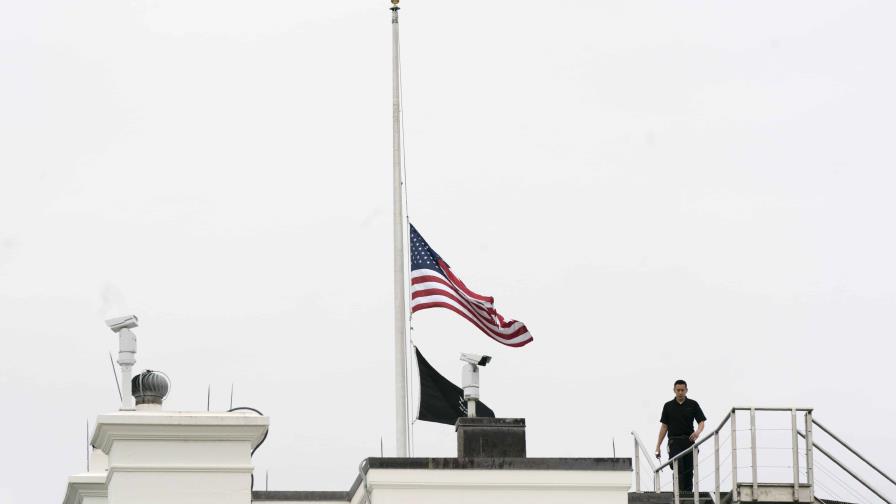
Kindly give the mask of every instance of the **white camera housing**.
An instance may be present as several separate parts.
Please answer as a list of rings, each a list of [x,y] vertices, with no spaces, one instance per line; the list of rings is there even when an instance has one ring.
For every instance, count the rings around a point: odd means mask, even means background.
[[[490,362],[492,358],[491,356],[475,354],[462,353],[459,359],[470,364],[481,366],[485,366]]]
[[[127,315],[129,316],[116,317],[105,321],[106,325],[113,331],[116,333],[123,329],[130,329],[138,326],[138,319],[136,315]]]

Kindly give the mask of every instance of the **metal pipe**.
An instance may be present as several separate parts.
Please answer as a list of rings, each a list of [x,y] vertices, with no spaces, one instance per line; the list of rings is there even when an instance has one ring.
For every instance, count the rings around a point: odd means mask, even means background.
[[[636,447],[640,447],[640,449],[652,470],[654,474],[653,483],[654,488],[654,492],[659,493],[660,491],[660,476],[652,460],[652,454],[648,453],[644,444],[641,440],[639,436],[636,432],[632,431],[631,433],[635,439],[636,443]]]
[[[810,502],[814,501],[814,480],[813,443],[812,428],[813,421],[812,416],[812,410],[805,413],[806,441],[806,462],[807,482],[809,489],[809,498]]]
[[[846,448],[858,458],[868,465],[893,484],[896,485],[896,480],[895,480],[881,470],[860,454],[845,442],[817,421],[813,419],[811,422],[813,423]],[[811,419],[811,413],[809,413],[807,418]],[[807,425],[807,433],[811,431]]]
[[[699,504],[699,466],[698,468],[699,460],[699,450],[695,449],[692,456],[693,460],[693,478],[692,489],[694,504]]]
[[[720,465],[719,442],[719,437],[717,432],[714,436],[714,453],[715,471],[715,504],[721,504],[720,487]]]
[[[651,468],[652,472],[657,472],[657,469],[655,465],[652,461],[652,455],[646,449],[645,445],[636,432],[632,431],[631,433],[636,441],[636,445],[639,446],[644,456]]]
[[[641,492],[640,483],[640,456],[638,442],[637,437],[635,437],[634,440],[635,447],[634,452],[635,483],[635,490],[638,494]]]
[[[799,502],[799,465],[798,442],[796,409],[791,410],[792,457],[793,473],[793,498],[794,502]]]
[[[755,502],[758,498],[758,479],[757,472],[758,468],[757,461],[757,451],[755,409],[750,408],[750,413],[751,448],[751,462],[752,484],[752,498]]]
[[[678,471],[679,461],[675,459],[672,466],[673,474],[673,490],[674,504],[680,504],[679,485],[679,476]]]
[[[733,410],[738,411],[748,411],[752,410],[759,411],[784,411],[788,412],[794,409],[801,412],[806,411],[813,411],[813,408],[801,407],[741,407],[734,407]]]
[[[812,446],[817,449],[828,458],[856,480],[881,499],[888,504],[895,504],[870,485],[847,467],[831,454],[816,443],[812,442]],[[805,434],[801,432],[798,432],[801,437],[808,438]],[[807,451],[808,449],[809,441],[807,440]]]
[[[731,456],[732,470],[732,502],[737,503],[740,501],[738,493],[737,457],[736,436],[737,436],[736,423],[736,411],[732,409],[731,422],[731,448],[732,452]]]

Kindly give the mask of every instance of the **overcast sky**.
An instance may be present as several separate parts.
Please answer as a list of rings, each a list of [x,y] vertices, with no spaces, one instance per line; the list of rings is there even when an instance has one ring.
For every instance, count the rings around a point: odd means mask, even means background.
[[[472,289],[495,296],[501,313],[525,321],[536,341],[521,349],[503,348],[448,311],[429,310],[415,316],[413,337],[428,359],[447,376],[459,382],[461,351],[492,354],[495,360],[482,373],[482,398],[501,416],[526,417],[529,455],[592,457],[632,454],[631,430],[654,444],[661,404],[672,397],[673,379],[685,377],[713,426],[734,405],[812,406],[817,418],[887,470],[896,474],[893,394],[896,278],[894,113],[894,3],[885,1],[611,2],[565,1],[403,1],[401,16],[409,214],[418,229]],[[210,384],[213,409],[227,409],[232,382],[236,404],[256,407],[272,418],[270,436],[253,461],[275,490],[346,490],[366,456],[394,453],[391,232],[391,62],[388,1],[0,0],[0,397],[4,455],[0,460],[0,503],[61,502],[68,475],[84,470],[85,421],[118,408],[108,356],[118,345],[103,319],[133,312],[139,316],[137,368],[163,369],[174,381],[167,409],[204,410]],[[454,456],[455,440],[451,426],[416,423],[416,456]]]

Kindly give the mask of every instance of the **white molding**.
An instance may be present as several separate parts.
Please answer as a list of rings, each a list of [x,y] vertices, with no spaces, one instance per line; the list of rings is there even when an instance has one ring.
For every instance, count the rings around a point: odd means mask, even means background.
[[[395,489],[410,490],[414,489],[431,490],[443,490],[465,488],[474,488],[484,490],[528,490],[532,491],[539,490],[572,490],[579,491],[583,490],[598,491],[628,491],[631,485],[610,486],[602,484],[566,483],[517,483],[509,482],[503,483],[473,482],[457,480],[459,481],[433,482],[422,482],[416,483],[392,481],[384,481],[370,484],[371,492],[380,489]]]
[[[85,497],[108,497],[108,488],[106,474],[81,473],[70,477],[67,487],[66,493],[63,500],[63,504],[81,504]]]
[[[254,469],[253,465],[207,466],[183,465],[164,465],[159,464],[155,465],[115,465],[110,467],[109,473],[120,472],[152,472],[157,473],[180,472],[197,472],[228,473],[252,473]]]
[[[228,466],[198,466],[176,465],[118,465],[110,467],[108,472],[103,475],[105,478],[105,485],[108,487],[114,474],[131,472],[138,473],[226,473],[232,474],[237,473],[248,474],[252,474],[254,470],[254,466],[250,465]]]
[[[270,418],[261,416],[230,413],[185,413],[158,411],[137,411],[135,412],[122,412],[99,416],[91,444],[108,454],[114,441],[123,440],[176,441],[246,441],[253,449],[262,440],[268,428]]]

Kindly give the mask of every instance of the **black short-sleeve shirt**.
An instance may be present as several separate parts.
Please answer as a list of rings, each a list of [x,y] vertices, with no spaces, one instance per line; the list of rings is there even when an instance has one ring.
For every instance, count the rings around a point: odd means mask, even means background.
[[[668,427],[668,432],[669,436],[687,436],[694,432],[694,422],[701,422],[707,420],[698,403],[692,399],[686,398],[684,402],[680,404],[674,399],[664,404],[660,421]]]

